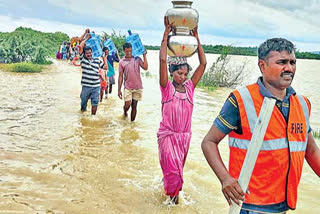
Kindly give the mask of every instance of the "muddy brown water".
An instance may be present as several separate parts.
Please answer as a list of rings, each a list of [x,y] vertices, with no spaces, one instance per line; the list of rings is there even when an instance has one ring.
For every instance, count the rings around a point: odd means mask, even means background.
[[[156,134],[161,116],[160,93],[158,82],[158,51],[148,51],[149,73],[143,75],[144,94],[143,101],[138,103],[138,113],[135,123],[122,116],[122,101],[116,96],[117,84],[112,94],[99,105],[96,116],[91,116],[88,111],[83,114],[79,111],[80,105],[80,69],[65,61],[56,61],[41,73],[35,74],[23,74],[0,71],[0,208],[0,213],[75,213],[80,214],[125,213],[227,213],[228,206],[221,192],[220,183],[209,167],[201,151],[200,144],[228,95],[233,89],[219,89],[213,92],[207,92],[201,89],[196,89],[192,128],[193,135],[184,173],[184,184],[179,206],[168,206],[168,200],[164,195],[161,181],[162,175],[158,159]],[[320,61],[310,60],[298,60],[297,71],[293,85],[298,92],[307,96],[312,103],[311,124],[314,129],[320,127],[320,109],[319,105],[320,89]],[[295,213],[320,213],[320,180],[305,163],[299,191],[298,205]],[[256,81],[259,74],[255,57],[232,56],[235,65],[245,59],[248,63],[247,71],[249,75],[245,83]],[[223,161],[228,162],[227,138],[220,145]],[[207,54],[208,68],[218,56]],[[197,59],[195,56],[188,60],[195,70]]]

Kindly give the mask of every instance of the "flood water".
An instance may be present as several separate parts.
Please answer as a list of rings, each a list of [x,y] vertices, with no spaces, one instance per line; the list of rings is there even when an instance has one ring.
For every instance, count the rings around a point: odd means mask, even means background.
[[[80,110],[80,69],[65,61],[56,61],[43,72],[35,74],[23,74],[0,71],[0,213],[74,213],[79,214],[128,213],[228,213],[228,206],[221,192],[220,183],[209,167],[201,151],[200,144],[228,95],[233,90],[224,88],[210,93],[196,88],[194,102],[195,102],[192,123],[192,136],[189,153],[184,170],[184,184],[179,206],[168,205],[168,200],[163,191],[162,174],[158,158],[158,148],[156,134],[161,117],[160,91],[158,81],[158,51],[149,51],[147,55],[149,63],[149,73],[143,77],[144,92],[143,101],[138,103],[138,113],[135,123],[122,116],[123,101],[117,97],[117,85],[115,85],[113,93],[99,105],[96,116],[91,116],[89,111],[82,114]],[[296,76],[293,85],[297,92],[306,95],[312,103],[311,126],[315,129],[320,127],[320,85],[320,61],[298,59]],[[313,172],[306,162],[299,190],[298,204],[295,213],[300,214],[310,213],[315,214],[320,213],[320,180]],[[259,74],[256,57],[233,56],[234,64],[247,59],[249,76],[245,83],[255,82]],[[224,162],[228,163],[228,154],[227,137],[219,145]],[[218,56],[207,54],[208,68]],[[197,57],[193,56],[189,61],[195,70],[197,63]]]

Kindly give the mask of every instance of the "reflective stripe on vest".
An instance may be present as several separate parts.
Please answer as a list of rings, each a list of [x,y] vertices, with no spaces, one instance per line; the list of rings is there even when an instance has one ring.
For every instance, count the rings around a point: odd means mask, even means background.
[[[248,116],[248,120],[251,132],[252,134],[257,120],[257,116],[253,101],[252,100],[250,93],[247,88],[242,88],[238,90],[243,100],[244,105],[245,109],[246,112]]]
[[[263,151],[277,150],[281,149],[288,148],[288,142],[287,138],[280,138],[282,139],[268,140],[264,141],[260,150]],[[250,142],[249,140],[246,140],[234,138],[229,137],[229,146],[241,149],[243,149],[247,150],[249,146]],[[304,151],[306,150],[307,142],[308,141],[304,142],[290,142],[290,151],[293,152]]]
[[[286,138],[282,138],[280,139],[270,140],[264,141],[262,145],[261,150],[266,151],[271,150],[275,150],[279,149],[288,148],[288,142]],[[246,140],[234,138],[229,137],[229,146],[247,150],[249,146],[250,142],[249,140]]]
[[[302,106],[305,118],[306,120],[307,128],[306,132],[307,130],[306,142],[308,142],[308,132],[310,128],[309,119],[309,109],[307,104],[304,98],[302,97],[304,96],[298,95],[297,95],[299,99],[301,106]]]

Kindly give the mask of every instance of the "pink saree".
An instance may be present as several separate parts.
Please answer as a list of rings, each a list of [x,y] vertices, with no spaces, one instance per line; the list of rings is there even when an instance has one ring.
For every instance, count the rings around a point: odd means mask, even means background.
[[[192,80],[187,80],[184,85],[187,93],[181,93],[176,91],[171,81],[169,81],[164,89],[160,85],[162,96],[162,120],[160,123],[160,127],[157,133],[160,164],[162,169],[165,193],[172,197],[177,196],[182,188],[183,182],[183,169],[187,156],[191,138],[191,122],[193,107],[193,102],[194,88]]]

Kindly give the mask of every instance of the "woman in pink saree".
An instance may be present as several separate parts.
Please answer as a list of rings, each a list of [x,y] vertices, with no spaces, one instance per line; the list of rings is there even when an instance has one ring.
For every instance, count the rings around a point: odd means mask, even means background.
[[[160,87],[162,95],[162,119],[160,123],[160,127],[157,133],[159,153],[159,157],[163,175],[164,188],[166,195],[170,196],[172,202],[178,205],[178,200],[179,192],[182,188],[183,182],[183,169],[188,152],[191,138],[191,122],[193,107],[193,101],[194,89],[200,80],[204,72],[206,65],[206,58],[198,36],[197,27],[191,32],[198,42],[198,55],[200,63],[190,80],[188,80],[188,74],[191,69],[185,58],[181,57],[173,57],[169,59],[169,70],[170,74],[173,78],[172,82],[168,80],[167,55],[167,46],[168,36],[172,29],[172,26],[168,24],[168,20],[165,16],[165,29],[160,51]]]

